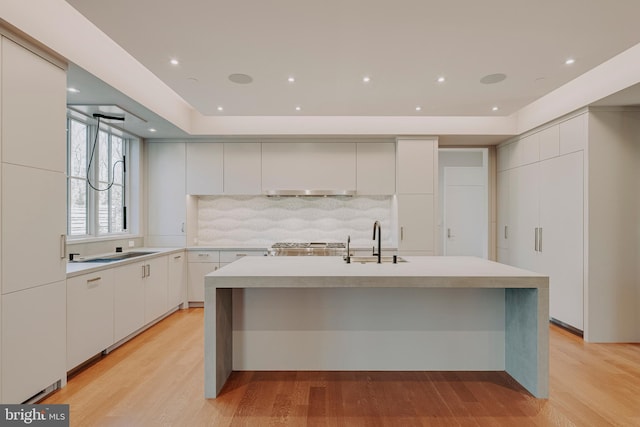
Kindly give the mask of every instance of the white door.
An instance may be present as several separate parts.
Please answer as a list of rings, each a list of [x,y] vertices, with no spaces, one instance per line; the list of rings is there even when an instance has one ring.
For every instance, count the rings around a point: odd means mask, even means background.
[[[445,167],[444,172],[444,246],[444,255],[455,256],[474,256],[487,258],[487,251],[486,188],[484,184],[485,180],[483,167]]]

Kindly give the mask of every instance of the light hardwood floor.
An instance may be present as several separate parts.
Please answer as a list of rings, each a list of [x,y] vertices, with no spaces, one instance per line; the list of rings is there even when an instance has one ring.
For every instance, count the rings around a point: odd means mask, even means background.
[[[40,403],[70,403],[71,426],[395,426],[640,426],[640,344],[589,344],[557,327],[550,325],[550,398],[546,400],[535,399],[504,373],[478,372],[234,372],[217,400],[204,400],[203,371],[203,308],[177,312],[71,378],[67,386]]]

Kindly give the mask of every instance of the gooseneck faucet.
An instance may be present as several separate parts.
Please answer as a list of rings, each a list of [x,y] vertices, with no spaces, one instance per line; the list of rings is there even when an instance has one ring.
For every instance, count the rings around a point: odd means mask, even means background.
[[[376,229],[377,231],[377,238],[378,236],[377,245],[377,253],[374,251],[372,255],[375,256],[377,255],[377,263],[381,263],[381,227],[380,222],[376,220],[374,223],[373,228],[373,239],[375,242],[376,238]]]

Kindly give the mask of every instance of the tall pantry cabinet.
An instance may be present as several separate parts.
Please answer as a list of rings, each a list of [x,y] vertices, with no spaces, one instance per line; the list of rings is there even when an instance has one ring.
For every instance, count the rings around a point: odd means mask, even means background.
[[[640,341],[640,319],[636,314],[640,308],[640,272],[637,268],[637,260],[640,253],[640,234],[629,231],[640,227],[640,116],[640,112],[620,109],[592,109],[584,110],[500,146],[498,150],[498,261],[550,275],[550,317],[584,332],[585,340],[597,342]]]
[[[66,382],[66,184],[66,73],[62,64],[48,59],[37,48],[20,43],[2,35],[0,49],[0,82],[1,203],[0,207],[2,272],[1,277],[0,401],[4,403],[21,403],[51,386]]]

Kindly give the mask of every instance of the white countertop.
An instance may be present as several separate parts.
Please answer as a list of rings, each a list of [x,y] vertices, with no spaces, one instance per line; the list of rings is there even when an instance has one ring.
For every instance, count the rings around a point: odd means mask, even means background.
[[[91,273],[111,268],[134,263],[161,256],[184,251],[184,248],[148,248],[142,247],[122,252],[154,252],[151,254],[139,256],[118,261],[108,262],[67,262],[67,278],[75,277],[79,275]],[[102,255],[112,255],[116,253],[110,253]],[[98,255],[92,255],[94,258]]]
[[[501,288],[548,288],[548,277],[540,274],[474,257],[455,257],[426,256],[422,257],[402,257],[409,262],[379,264],[373,263],[362,264],[356,263],[346,264],[341,257],[246,257],[207,275],[204,286],[221,288],[292,287],[429,287],[439,288],[456,287]]]

